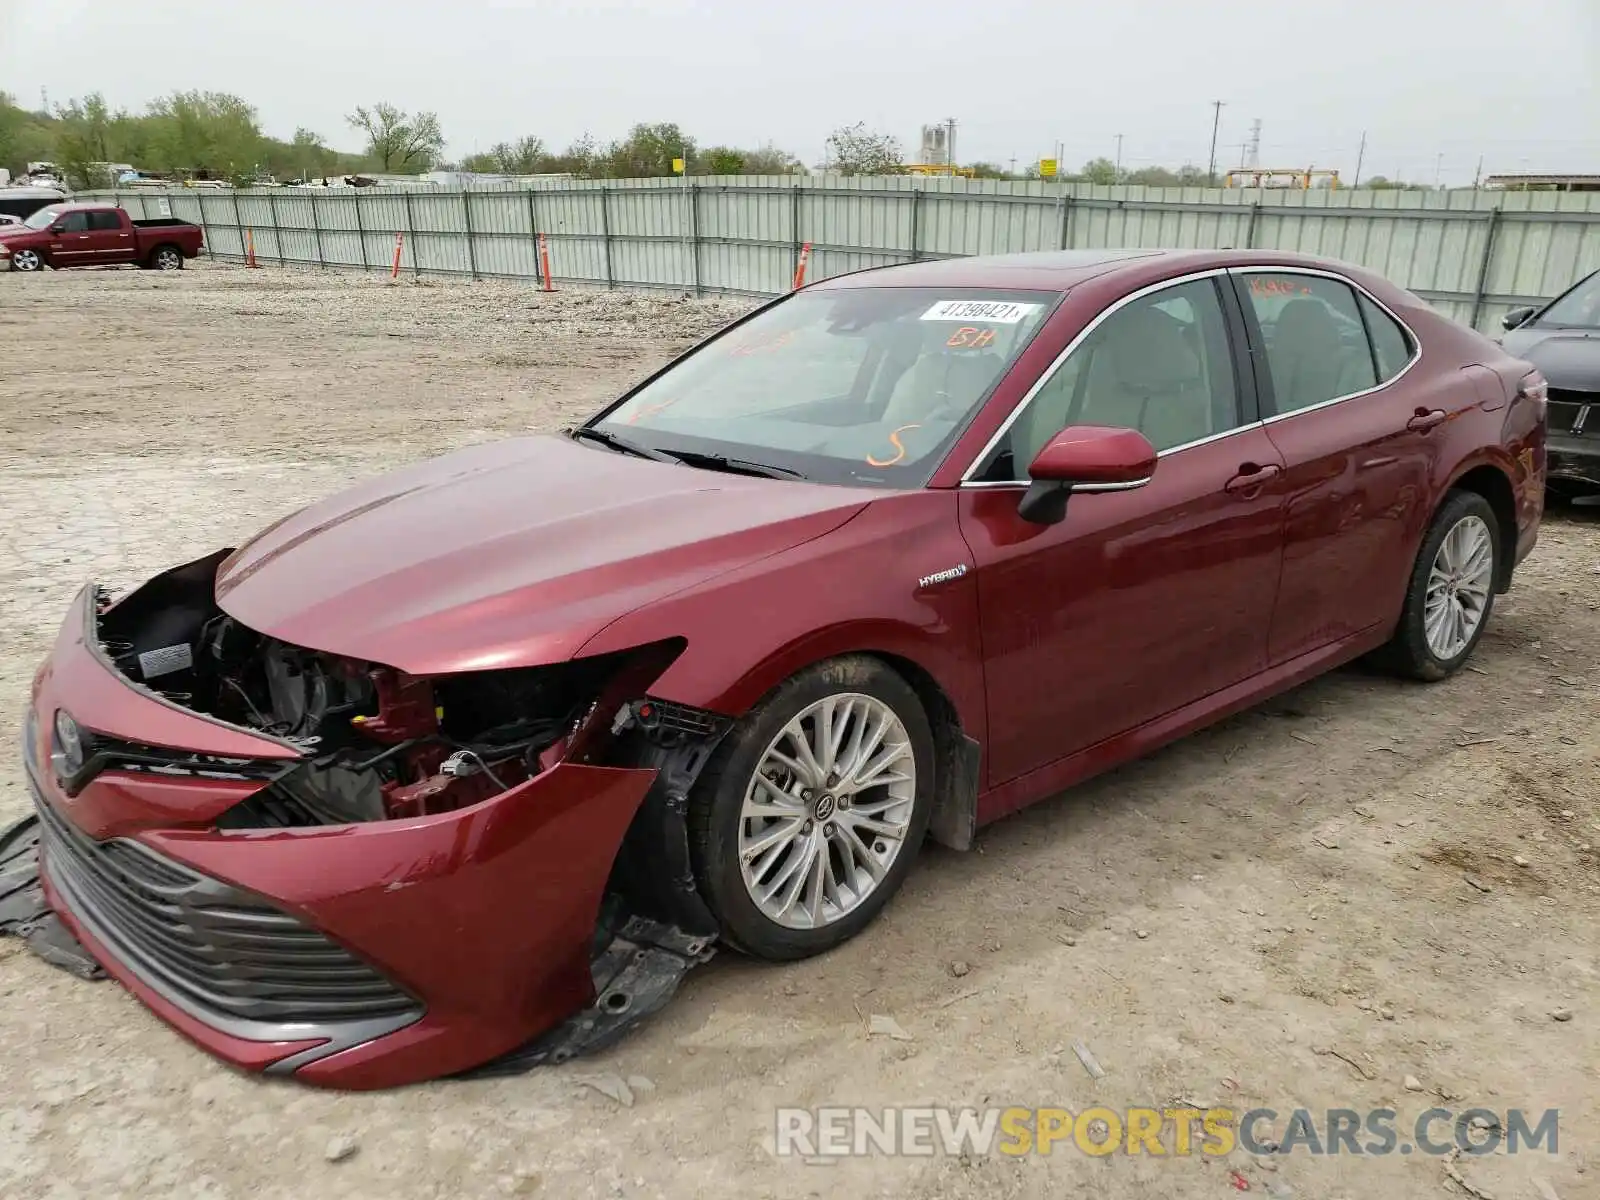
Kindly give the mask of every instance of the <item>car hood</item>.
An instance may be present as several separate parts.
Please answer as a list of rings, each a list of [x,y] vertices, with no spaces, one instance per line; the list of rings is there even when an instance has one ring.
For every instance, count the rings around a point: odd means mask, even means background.
[[[20,224],[14,225],[0,224],[0,241],[7,241],[22,237],[31,236],[39,232]]]
[[[875,493],[853,489],[726,474],[633,458],[559,437],[533,437],[477,446],[384,475],[290,515],[236,551],[219,567],[215,594],[222,609],[242,624],[286,642],[425,674],[549,663],[569,658],[611,621],[650,602],[830,532],[859,512]]]
[[[1553,388],[1586,391],[1600,391],[1600,331],[1545,329],[1535,327],[1511,330],[1502,337],[1501,344],[1506,351],[1533,364]]]

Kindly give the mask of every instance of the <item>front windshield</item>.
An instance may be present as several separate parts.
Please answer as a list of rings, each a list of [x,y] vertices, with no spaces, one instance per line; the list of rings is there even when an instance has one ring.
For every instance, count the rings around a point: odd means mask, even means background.
[[[1585,280],[1571,291],[1554,302],[1537,318],[1537,324],[1567,327],[1590,328],[1600,328],[1600,273]]]
[[[1060,297],[1058,292],[878,287],[829,289],[797,293],[712,340],[591,424],[598,432],[666,454],[710,455],[780,468],[820,483],[921,487]]]
[[[45,208],[35,212],[22,223],[28,228],[35,230],[41,230],[47,228],[61,213],[60,208]]]

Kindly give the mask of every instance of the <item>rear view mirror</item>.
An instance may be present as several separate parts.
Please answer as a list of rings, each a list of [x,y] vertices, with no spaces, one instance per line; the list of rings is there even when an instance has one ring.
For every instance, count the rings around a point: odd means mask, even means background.
[[[1030,485],[1017,510],[1024,519],[1038,524],[1054,524],[1063,519],[1068,499],[1073,490],[1121,490],[1142,486],[1150,481],[1156,466],[1157,452],[1146,437],[1134,429],[1090,426],[1077,426],[1064,429],[1042,448],[1029,467]]]
[[[1512,310],[1505,315],[1502,320],[1503,329],[1510,330],[1517,328],[1525,323],[1533,316],[1537,310],[1533,305]]]

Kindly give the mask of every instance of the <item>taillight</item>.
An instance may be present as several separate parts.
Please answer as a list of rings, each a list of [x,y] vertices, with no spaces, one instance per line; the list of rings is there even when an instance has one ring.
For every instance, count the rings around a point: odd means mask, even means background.
[[[1519,386],[1518,399],[1527,401],[1536,406],[1537,414],[1541,420],[1545,417],[1549,388],[1547,381],[1539,371],[1533,371],[1523,378]]]

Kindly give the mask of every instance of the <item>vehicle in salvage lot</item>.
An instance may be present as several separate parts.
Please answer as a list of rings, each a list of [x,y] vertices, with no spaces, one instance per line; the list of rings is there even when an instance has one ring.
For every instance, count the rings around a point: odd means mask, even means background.
[[[1552,491],[1574,497],[1592,496],[1600,491],[1600,271],[1587,276],[1543,307],[1518,309],[1508,313],[1502,322],[1507,332],[1500,340],[1506,350],[1537,366],[1549,385],[1549,436],[1547,484]]]
[[[134,220],[119,206],[91,204],[58,204],[36,210],[19,225],[0,226],[0,268],[25,273],[37,272],[48,266],[54,269],[125,264],[166,271],[182,269],[185,260],[197,257],[203,247],[204,233],[200,226],[170,218]]]
[[[925,836],[966,849],[977,826],[1358,656],[1375,652],[1402,674],[1438,680],[1462,666],[1537,533],[1544,495],[1544,381],[1527,365],[1366,271],[1291,255],[1124,251],[927,262],[828,279],[745,316],[571,432],[479,446],[408,467],[286,517],[244,545],[165,572],[119,599],[86,587],[34,681],[23,755],[38,814],[0,842],[0,920],[57,962],[107,970],[173,1025],[231,1063],[331,1086],[373,1088],[471,1069],[516,1069],[604,1045],[668,999],[684,974],[720,944],[773,960],[818,954],[863,929],[901,885]]]

